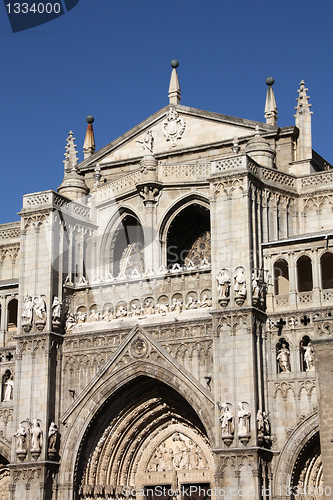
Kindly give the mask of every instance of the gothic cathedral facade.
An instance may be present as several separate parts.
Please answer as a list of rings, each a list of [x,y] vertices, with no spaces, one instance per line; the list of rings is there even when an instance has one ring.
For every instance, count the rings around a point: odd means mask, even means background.
[[[177,63],[173,60],[168,105],[102,149],[95,151],[93,117],[88,117],[83,161],[79,163],[72,131],[67,138],[64,179],[58,189],[24,195],[19,222],[0,225],[0,374],[1,378],[0,427],[0,498],[7,500],[98,500],[243,498],[272,499],[327,497],[333,492],[332,418],[333,260],[333,167],[312,149],[310,103],[303,80],[299,86],[294,126],[278,128],[272,77],[268,79],[264,123],[199,110],[181,105]]]

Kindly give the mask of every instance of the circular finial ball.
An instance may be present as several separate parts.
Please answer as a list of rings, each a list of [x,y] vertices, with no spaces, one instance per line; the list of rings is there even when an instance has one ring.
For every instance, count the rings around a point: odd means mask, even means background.
[[[274,78],[270,76],[271,77],[266,78],[266,80],[265,81],[268,86],[272,86],[274,83]]]
[[[88,115],[86,119],[86,120],[88,124],[92,124],[94,121],[94,117],[92,115]]]
[[[173,68],[177,68],[179,66],[179,62],[178,61],[174,59],[174,60],[171,61],[171,67]]]

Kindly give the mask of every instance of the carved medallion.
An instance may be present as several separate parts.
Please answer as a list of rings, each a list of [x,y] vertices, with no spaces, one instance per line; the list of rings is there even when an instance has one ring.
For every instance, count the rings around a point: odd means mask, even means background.
[[[163,131],[166,141],[171,141],[171,144],[174,148],[177,144],[177,140],[181,139],[181,137],[185,131],[186,123],[184,119],[180,117],[176,110],[174,108],[170,108],[167,113],[166,119],[163,123]]]
[[[148,346],[146,340],[139,336],[137,336],[133,341],[130,347],[130,353],[132,357],[136,359],[139,358],[143,357],[147,354],[148,350]]]

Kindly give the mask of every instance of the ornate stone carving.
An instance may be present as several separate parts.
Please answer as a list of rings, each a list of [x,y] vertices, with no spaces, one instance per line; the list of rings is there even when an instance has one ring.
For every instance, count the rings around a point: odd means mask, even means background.
[[[33,458],[37,459],[39,456],[41,452],[43,440],[43,435],[42,430],[41,430],[39,421],[36,418],[31,425],[29,430],[30,434],[31,443],[30,444],[30,451],[33,457]]]
[[[31,330],[32,326],[33,308],[33,303],[32,298],[31,296],[27,296],[24,302],[23,311],[21,316],[22,320],[22,326],[23,330],[27,333]]]
[[[221,406],[219,405],[220,410],[224,409],[219,419],[221,422],[221,433],[223,442],[228,446],[232,443],[234,436],[234,418],[233,413],[229,410],[230,405],[231,404],[227,403]]]
[[[243,403],[239,401],[238,406],[238,436],[241,442],[246,445],[248,442],[250,438],[250,412],[246,409],[245,408]]]
[[[16,439],[16,446],[15,450],[19,460],[23,461],[25,458],[27,454],[27,442],[26,444],[27,433],[25,428],[21,422],[18,429],[14,435]]]
[[[147,354],[148,350],[148,346],[146,340],[141,337],[142,336],[137,336],[132,342],[130,348],[130,352],[131,354],[135,359],[143,357]]]
[[[56,295],[53,299],[52,308],[52,327],[55,332],[58,332],[60,328],[61,324],[61,310],[62,306],[57,296]]]
[[[58,438],[59,434],[57,425],[53,422],[51,422],[48,433],[48,455],[51,460],[54,460],[57,454],[58,450]]]
[[[190,438],[179,432],[175,432],[169,437],[163,441],[160,445],[156,447],[148,463],[147,472],[155,472],[181,470],[199,470],[208,468],[208,464],[204,454],[200,447]]]
[[[234,279],[234,285],[235,301],[237,305],[241,306],[244,302],[247,294],[246,285],[245,270],[242,266],[238,266],[235,270]]]
[[[230,274],[228,269],[223,268],[219,272],[216,279],[217,279],[218,293],[218,300],[220,304],[224,307],[229,303],[230,297]]]
[[[186,127],[186,123],[184,119],[180,117],[178,113],[174,108],[170,108],[166,115],[166,119],[163,123],[163,131],[166,141],[171,141],[172,148],[177,145],[177,140],[180,140],[184,132]]]
[[[153,150],[154,140],[152,132],[152,130],[149,130],[145,132],[143,136],[143,141],[137,141],[137,142],[142,145],[142,149],[146,152],[144,153],[153,154]]]

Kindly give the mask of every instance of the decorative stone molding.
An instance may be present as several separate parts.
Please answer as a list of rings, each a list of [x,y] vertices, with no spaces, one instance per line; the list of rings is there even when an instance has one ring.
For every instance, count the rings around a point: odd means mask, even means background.
[[[178,113],[175,109],[171,107],[167,112],[166,119],[163,123],[163,130],[164,136],[166,140],[171,142],[172,147],[176,147],[177,141],[181,139],[186,127],[186,123],[184,119],[180,117]]]

